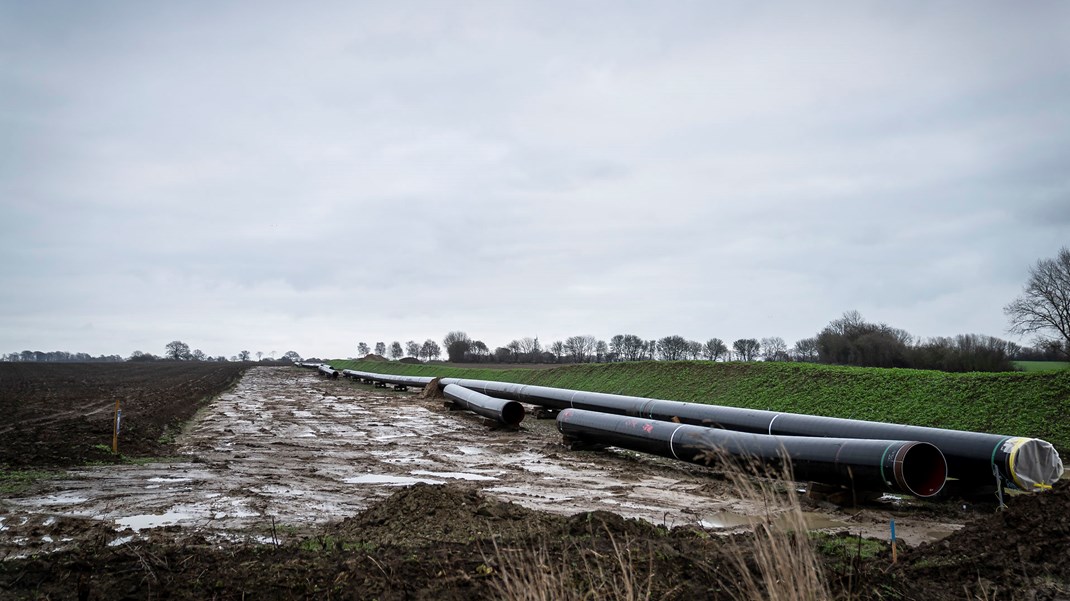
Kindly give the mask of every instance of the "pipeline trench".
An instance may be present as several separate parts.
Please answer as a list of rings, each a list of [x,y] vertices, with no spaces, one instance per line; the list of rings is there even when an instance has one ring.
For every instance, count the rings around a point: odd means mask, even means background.
[[[179,438],[183,455],[167,462],[81,468],[0,503],[0,558],[59,549],[79,538],[73,526],[71,536],[34,536],[35,528],[63,520],[100,521],[119,529],[123,539],[147,535],[155,528],[168,527],[221,539],[263,542],[299,535],[302,528],[354,516],[374,502],[414,483],[460,483],[526,507],[569,515],[585,511],[604,510],[671,526],[690,524],[731,532],[747,526],[763,510],[736,496],[730,484],[705,467],[629,451],[573,451],[564,445],[553,420],[524,419],[519,429],[496,427],[488,419],[466,411],[450,411],[441,400],[425,399],[411,392],[397,392],[297,368],[253,368],[231,390],[208,403]],[[898,537],[911,544],[943,538],[975,516],[970,508],[936,507],[914,499],[890,497],[876,504],[846,510],[821,503],[806,507],[809,527],[886,538],[889,519],[895,518]]]

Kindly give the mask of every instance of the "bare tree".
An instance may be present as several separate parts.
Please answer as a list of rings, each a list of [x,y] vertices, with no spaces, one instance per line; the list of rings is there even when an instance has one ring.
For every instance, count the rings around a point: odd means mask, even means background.
[[[410,340],[405,343],[405,346],[407,355],[415,358],[419,358],[421,345],[414,341]]]
[[[755,339],[739,339],[733,342],[733,348],[739,358],[743,361],[752,361],[760,353],[760,343]]]
[[[390,355],[393,360],[398,360],[404,356],[404,351],[402,346],[399,341],[393,341],[390,346]]]
[[[727,346],[725,344],[720,338],[710,338],[703,346],[703,354],[705,358],[711,361],[716,361],[725,356],[728,352]]]
[[[437,359],[441,354],[441,349],[437,343],[433,340],[427,338],[421,347],[420,355],[426,358],[425,359],[429,361],[433,358]]]
[[[671,335],[663,338],[657,341],[656,347],[661,359],[667,361],[672,361],[685,359],[689,350],[689,345],[687,340],[681,336],[677,335]]]
[[[370,348],[368,344],[364,342],[360,342],[357,346],[359,356],[364,357],[370,353]]]
[[[386,352],[386,346],[385,342],[375,342],[375,354],[385,358]]]
[[[536,339],[529,337],[525,337],[513,342],[516,342],[518,346],[518,353],[521,354],[530,356],[534,353],[537,347]]]
[[[238,361],[249,361],[251,357],[250,351],[246,350],[241,350],[236,357]]]
[[[192,357],[188,344],[178,340],[176,340],[169,343],[165,346],[165,358],[175,360],[188,360]]]
[[[789,357],[787,352],[788,348],[785,341],[780,337],[770,337],[761,339],[760,346],[763,356],[766,361],[787,361]]]
[[[471,338],[464,331],[451,331],[444,337],[443,342],[449,362],[463,362],[465,354],[469,352],[472,342]]]
[[[818,343],[816,337],[811,337],[798,340],[793,347],[792,354],[796,361],[813,362],[817,361],[819,355],[818,350]]]
[[[1063,247],[1054,259],[1040,259],[1029,271],[1029,277],[1022,295],[1003,308],[1004,312],[1011,320],[1010,332],[1020,334],[1037,334],[1039,343],[1057,342],[1063,356],[1070,358],[1070,249]],[[1052,332],[1056,333],[1054,337],[1043,335]]]
[[[609,354],[609,348],[607,343],[603,340],[597,340],[594,349],[595,361],[600,363],[607,361],[607,357]]]
[[[579,363],[587,362],[594,351],[597,342],[594,336],[586,335],[580,336],[571,336],[564,341],[563,348],[566,354],[571,355],[573,361]]]
[[[644,341],[636,335],[632,334],[619,334],[612,337],[609,343],[610,352],[620,361],[637,361],[643,359],[644,347]]]

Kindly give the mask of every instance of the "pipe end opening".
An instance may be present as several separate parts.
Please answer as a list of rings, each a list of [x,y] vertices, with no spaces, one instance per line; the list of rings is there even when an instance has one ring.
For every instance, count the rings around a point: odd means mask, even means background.
[[[501,410],[501,414],[503,422],[511,426],[516,426],[520,424],[524,418],[526,413],[522,404],[515,401],[511,401],[504,404]]]
[[[947,464],[943,453],[933,444],[920,442],[916,442],[906,446],[901,450],[902,470],[902,476],[901,483],[908,492],[918,497],[924,498],[936,495],[943,489],[947,476]]]

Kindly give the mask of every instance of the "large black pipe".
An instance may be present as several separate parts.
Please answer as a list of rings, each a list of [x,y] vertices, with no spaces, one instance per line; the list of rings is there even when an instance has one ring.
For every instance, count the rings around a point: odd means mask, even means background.
[[[748,433],[574,409],[565,409],[557,416],[557,428],[568,438],[615,446],[696,463],[706,464],[720,452],[747,460],[752,459],[777,466],[786,457],[790,460],[794,479],[848,487],[858,491],[887,491],[911,494],[920,497],[930,497],[940,492],[946,479],[947,465],[939,449],[932,444],[913,441],[799,437]]]
[[[342,374],[347,377],[375,382],[379,382],[396,386],[424,388],[435,378],[429,377],[409,376],[373,373],[346,369],[342,371]]]
[[[496,420],[501,423],[512,426],[519,426],[525,415],[525,409],[519,402],[494,398],[472,390],[456,385],[446,385],[442,393],[449,399],[465,408],[483,416]]]
[[[456,384],[494,396],[558,409],[575,408],[754,433],[774,435],[920,441],[936,445],[946,457],[949,477],[957,479],[964,488],[994,488],[1001,486],[1027,491],[1049,489],[1063,474],[1063,465],[1056,449],[1049,443],[1039,439],[915,426],[748,409],[499,382],[443,378],[442,384]]]
[[[318,372],[331,378],[337,379],[340,373],[327,364],[319,364],[318,367]]]

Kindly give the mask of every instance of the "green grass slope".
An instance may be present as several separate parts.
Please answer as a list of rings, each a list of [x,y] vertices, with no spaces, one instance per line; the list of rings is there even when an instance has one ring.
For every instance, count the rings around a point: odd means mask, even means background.
[[[1040,371],[1063,370],[1070,368],[1070,362],[1060,361],[1014,361],[1014,366],[1018,369],[1024,371]]]
[[[395,374],[484,379],[741,407],[1044,438],[1063,452],[1070,451],[1070,370],[1055,371],[957,374],[919,370],[862,368],[793,363],[650,362],[571,365],[548,369],[486,369],[460,368],[438,364],[419,365],[385,362],[331,361],[336,368]]]

